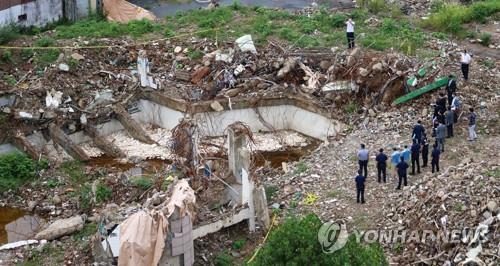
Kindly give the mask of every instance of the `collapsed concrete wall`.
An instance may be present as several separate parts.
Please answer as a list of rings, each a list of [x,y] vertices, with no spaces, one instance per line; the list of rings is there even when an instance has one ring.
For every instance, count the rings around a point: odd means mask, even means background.
[[[63,18],[66,18],[72,21],[79,19],[86,18],[91,13],[96,11],[100,4],[100,0],[9,0],[11,1],[2,0],[0,3],[0,27],[7,26],[13,24],[23,27],[35,26],[42,27],[50,23],[58,21]]]
[[[62,0],[34,0],[22,1],[6,1],[4,2],[10,2],[0,6],[0,9],[5,8],[0,11],[0,27],[14,24],[25,27],[30,26],[45,26],[46,24],[60,20],[63,16],[63,5]]]

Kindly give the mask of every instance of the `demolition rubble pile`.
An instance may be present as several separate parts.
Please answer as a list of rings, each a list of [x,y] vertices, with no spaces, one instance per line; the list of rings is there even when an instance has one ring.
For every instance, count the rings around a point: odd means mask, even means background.
[[[416,184],[404,191],[399,201],[394,201],[386,208],[385,215],[390,222],[387,226],[392,229],[427,230],[443,233],[444,237],[441,241],[429,238],[426,243],[418,242],[408,244],[402,253],[391,256],[398,264],[403,264],[420,261],[432,261],[434,265],[491,265],[498,261],[498,231],[500,227],[500,210],[498,205],[500,197],[498,179],[485,170],[493,171],[498,166],[498,162],[488,161],[476,161],[472,159],[467,159],[455,166],[451,166],[436,176],[427,174]],[[452,230],[458,230],[458,236],[451,236]],[[435,238],[443,237],[436,234]],[[485,152],[492,153],[492,149]]]

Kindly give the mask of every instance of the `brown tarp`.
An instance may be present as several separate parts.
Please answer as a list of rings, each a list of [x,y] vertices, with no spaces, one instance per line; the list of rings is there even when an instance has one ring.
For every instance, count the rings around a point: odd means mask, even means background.
[[[145,9],[128,2],[124,0],[103,0],[103,8],[108,20],[122,23],[126,23],[132,20],[148,19],[149,20],[156,20],[156,17],[149,11]]]
[[[127,218],[120,226],[120,247],[118,263],[119,266],[156,266],[161,259],[165,246],[165,242],[168,225],[168,219],[174,212],[177,206],[180,210],[180,216],[183,217],[187,215],[192,219],[194,218],[194,206],[196,198],[193,190],[185,178],[176,182],[173,188],[171,197],[159,207],[162,211],[154,211],[148,212],[144,211],[140,211]]]
[[[144,211],[140,211],[127,218],[120,226],[120,255],[118,261],[118,266],[154,266],[158,265],[164,250],[167,225],[167,220],[160,212],[156,212],[154,217]]]

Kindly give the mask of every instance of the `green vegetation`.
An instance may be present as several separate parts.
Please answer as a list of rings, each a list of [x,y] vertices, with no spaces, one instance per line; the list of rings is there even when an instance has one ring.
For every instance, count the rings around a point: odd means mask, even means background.
[[[203,57],[204,53],[202,51],[196,50],[189,50],[187,54],[190,59],[193,60],[199,59]]]
[[[465,33],[462,26],[464,24],[472,22],[486,23],[488,17],[500,11],[500,1],[496,0],[487,0],[485,1],[478,1],[468,6],[457,4],[446,4],[442,6],[426,20],[422,21],[423,26],[434,30],[461,35]]]
[[[96,196],[95,194],[96,202],[97,204],[105,202],[112,196],[112,189],[107,186],[107,185],[100,182],[99,182],[96,187]]]
[[[72,239],[77,242],[81,243],[86,242],[88,243],[90,239],[90,237],[94,235],[97,231],[97,225],[94,223],[88,223],[84,225],[83,229],[72,235]]]
[[[40,169],[45,169],[47,166],[46,162],[37,163],[30,159],[27,155],[20,153],[9,153],[11,154],[1,155],[0,158],[0,192],[2,192],[11,189],[16,189],[22,185],[27,181],[34,178],[36,175],[36,171]]]
[[[354,114],[358,109],[358,104],[357,106],[356,102],[349,102],[344,108],[345,112],[348,114]]]
[[[55,41],[53,38],[48,37],[44,37],[40,39],[39,38],[36,42],[35,40],[35,46],[40,47],[47,47],[54,46],[56,42]]]
[[[78,21],[71,25],[64,25],[56,27],[56,37],[64,39],[68,38],[85,37],[117,37],[126,35],[130,35],[134,37],[139,37],[145,34],[160,31],[162,26],[145,19],[132,21],[126,24],[122,24],[114,22],[109,22],[105,20],[97,18],[93,18],[88,20]]]
[[[82,162],[76,161],[68,161],[70,162],[65,162],[61,164],[58,170],[62,173],[68,176],[69,176],[70,180],[73,184],[83,184],[84,182],[88,180],[88,179],[84,172],[84,166]]]
[[[5,63],[12,63],[13,61],[12,56],[12,52],[9,50],[3,50],[2,54],[1,55],[0,60]]]
[[[36,249],[32,249],[30,256],[26,260],[21,263],[16,264],[19,266],[28,266],[51,265],[59,265],[64,264],[64,250],[60,247],[56,247],[50,243],[46,243],[40,251]]]
[[[232,247],[234,250],[238,250],[242,249],[245,245],[246,243],[246,239],[242,238],[243,239],[239,239],[234,242],[233,241]]]
[[[227,253],[228,252],[223,251],[216,256],[215,261],[215,265],[218,266],[229,266],[236,265],[232,256]]]
[[[294,169],[294,174],[300,174],[306,172],[308,170],[308,166],[303,162],[298,162],[300,163],[297,163],[295,171]]]
[[[491,69],[495,67],[495,63],[494,61],[490,59],[487,59],[483,61],[483,65],[488,68]]]
[[[151,178],[147,176],[139,176],[141,177],[136,177],[131,179],[131,183],[135,186],[143,190],[146,190],[153,186],[153,182]]]
[[[392,247],[395,252],[398,253],[402,253],[404,249],[404,245],[400,242],[396,242],[392,245],[394,246]]]
[[[0,27],[0,45],[6,44],[7,43],[12,40],[13,40],[19,36],[20,34],[20,28],[12,25],[4,27]]]
[[[92,202],[93,197],[92,194],[92,188],[88,185],[83,185],[80,189],[79,201],[80,205],[80,209],[87,211],[91,209],[93,205]]]
[[[486,174],[488,177],[492,177],[498,179],[500,178],[500,168],[495,168],[497,169],[489,170],[487,171]]]
[[[11,75],[4,75],[4,77],[3,78],[6,83],[11,86],[15,86],[17,82],[15,78]]]
[[[482,33],[480,37],[481,43],[482,45],[487,46],[491,43],[491,36],[493,36],[489,33]]]
[[[264,187],[265,189],[266,198],[268,201],[273,199],[277,194],[278,190],[279,190],[277,186],[273,185],[268,185]]]
[[[364,245],[357,243],[354,236],[350,236],[345,246],[341,249],[331,254],[324,253],[317,237],[319,229],[323,223],[315,214],[311,214],[304,217],[289,217],[277,228],[270,233],[268,240],[258,254],[255,260],[250,265],[308,265],[312,262],[319,265],[388,265],[381,246],[377,242],[376,244]]]
[[[73,58],[70,58],[68,62],[68,66],[73,70],[77,68],[79,64],[79,61]]]
[[[59,49],[45,49],[47,50],[42,50],[37,52],[35,58],[35,62],[43,65],[52,63],[57,60],[61,52]]]

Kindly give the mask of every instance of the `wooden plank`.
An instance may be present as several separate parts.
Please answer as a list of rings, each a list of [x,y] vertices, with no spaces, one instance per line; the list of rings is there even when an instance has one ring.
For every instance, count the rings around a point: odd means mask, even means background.
[[[443,77],[439,79],[438,79],[434,82],[427,85],[409,93],[400,97],[393,101],[393,105],[401,104],[419,96],[423,94],[438,88],[444,86],[448,83],[448,77]]]

